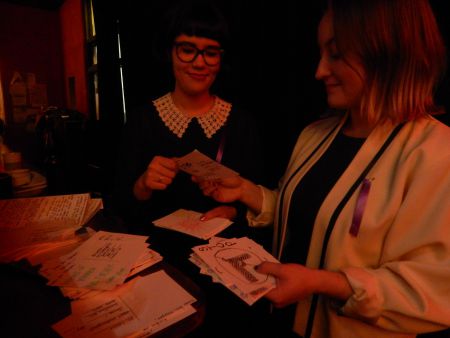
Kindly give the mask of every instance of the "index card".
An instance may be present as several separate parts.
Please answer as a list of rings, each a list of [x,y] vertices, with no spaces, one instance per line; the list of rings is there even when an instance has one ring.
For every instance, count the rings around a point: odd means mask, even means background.
[[[215,218],[205,221],[200,220],[202,214],[191,210],[180,209],[172,213],[159,219],[152,221],[156,226],[177,231],[202,239],[208,239],[220,232],[233,223],[229,220],[225,218]]]
[[[176,160],[180,169],[194,176],[200,177],[201,179],[210,180],[215,180],[239,175],[237,172],[219,163],[205,155],[197,150],[195,150],[190,153]]]

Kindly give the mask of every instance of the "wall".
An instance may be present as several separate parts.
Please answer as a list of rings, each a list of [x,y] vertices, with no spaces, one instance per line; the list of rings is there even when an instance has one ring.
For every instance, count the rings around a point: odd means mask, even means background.
[[[14,71],[35,73],[37,82],[47,83],[48,105],[63,107],[69,107],[69,94],[68,81],[69,77],[75,77],[75,106],[71,107],[87,115],[88,109],[86,87],[85,54],[85,47],[82,0],[66,0],[58,11],[52,11],[0,2],[0,66],[9,122],[12,122],[11,109],[11,104],[8,92],[8,85]]]
[[[47,105],[64,106],[64,94],[63,69],[61,46],[59,15],[57,11],[50,11],[0,2],[0,69],[4,94],[7,127],[4,139],[12,150],[21,151],[26,162],[34,162],[36,154],[36,141],[33,129],[32,114],[26,119],[27,123],[15,123],[12,114],[12,104],[9,92],[9,84],[15,71],[35,74],[36,82],[47,85]]]
[[[36,74],[36,82],[47,84],[48,105],[62,106],[64,102],[63,71],[59,18],[58,12],[49,11],[0,2],[0,64],[5,97],[8,122],[11,122],[11,103],[8,91],[8,87],[14,71]]]
[[[66,103],[69,108],[75,109],[86,115],[88,114],[88,109],[87,90],[85,48],[83,12],[82,0],[66,0],[59,10],[61,25],[62,49],[64,68],[65,93]],[[69,93],[69,77],[75,78],[74,98],[71,98],[72,93]]]
[[[6,119],[7,125],[5,136],[6,143],[13,151],[22,151],[26,164],[33,166],[41,161],[34,131],[34,120],[39,109],[30,113],[26,119],[18,121],[16,114],[14,119],[12,102],[9,92],[9,84],[15,71],[35,74],[36,82],[45,84],[47,88],[47,106],[54,106],[75,109],[87,115],[88,111],[86,83],[84,33],[82,0],[66,0],[59,10],[46,10],[0,2],[0,73],[4,92]],[[69,77],[76,79],[73,94],[69,93]]]

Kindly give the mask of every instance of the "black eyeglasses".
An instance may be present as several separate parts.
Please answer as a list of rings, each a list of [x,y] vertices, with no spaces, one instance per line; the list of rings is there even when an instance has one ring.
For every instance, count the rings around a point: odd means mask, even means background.
[[[202,55],[204,61],[206,65],[210,66],[214,66],[220,63],[223,50],[219,47],[209,46],[202,50],[198,48],[193,44],[188,42],[175,42],[174,45],[176,49],[176,54],[178,58],[181,62],[189,63],[194,61],[198,56],[198,55]]]

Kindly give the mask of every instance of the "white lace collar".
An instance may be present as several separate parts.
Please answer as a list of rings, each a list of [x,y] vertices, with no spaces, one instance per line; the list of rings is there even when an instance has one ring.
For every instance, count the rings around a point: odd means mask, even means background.
[[[153,101],[154,106],[158,112],[160,117],[166,126],[176,135],[180,138],[182,137],[189,124],[193,117],[187,117],[176,107],[172,99],[171,93],[170,92],[165,95]],[[197,117],[196,117],[206,136],[210,139],[225,123],[231,110],[232,105],[216,96],[215,97],[215,101],[213,106],[207,114]]]

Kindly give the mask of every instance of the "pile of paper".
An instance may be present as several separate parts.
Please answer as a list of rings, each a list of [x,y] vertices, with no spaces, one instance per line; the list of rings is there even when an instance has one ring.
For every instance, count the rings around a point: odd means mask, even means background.
[[[126,278],[128,278],[135,275],[149,267],[159,262],[163,259],[161,255],[157,252],[149,248],[138,258],[138,259],[133,265],[131,269]],[[61,290],[64,296],[73,300],[80,299],[85,299],[93,296],[103,291],[94,289],[75,287],[69,287],[60,287]]]
[[[163,271],[159,271],[143,277],[137,277],[123,285],[111,291],[105,291],[89,299],[71,302],[72,314],[59,322],[51,327],[63,337],[68,338],[85,337],[101,338],[122,337],[146,337],[190,315],[197,311],[191,306],[197,300],[180,286]]]
[[[81,237],[75,232],[82,227],[102,206],[102,199],[91,199],[89,194],[76,194],[72,195],[66,195],[0,200],[0,262],[11,262],[26,258],[34,265],[39,264],[46,260],[60,255],[73,249],[86,239],[90,232],[84,232]]]
[[[52,326],[62,337],[129,337],[144,337],[162,329],[190,315],[196,311],[191,304],[197,300],[161,270],[145,277],[135,275],[162,260],[162,256],[149,248],[148,236],[142,236],[102,231],[97,232],[83,225],[102,207],[101,200],[92,200],[88,194],[68,195],[6,200],[0,200],[0,259],[5,263],[26,257],[33,265],[41,264],[39,273],[47,279],[49,285],[60,287],[64,295],[72,300],[72,314]]]
[[[56,259],[44,262],[39,273],[48,279],[48,285],[90,289],[99,290],[110,290],[123,283],[129,276],[155,263],[155,260],[161,259],[160,255],[155,256],[156,252],[149,252],[148,243],[146,243],[148,236],[131,235],[127,234],[99,231],[92,236],[71,252]]]
[[[224,218],[215,218],[205,221],[200,220],[202,214],[191,210],[180,209],[160,219],[152,221],[156,226],[180,232],[202,239],[208,239],[222,231],[233,223],[229,220]]]
[[[91,337],[95,338],[124,337],[145,337],[166,327],[196,312],[192,305],[196,300],[162,270],[143,277],[136,276],[128,281],[130,277],[162,260],[162,256],[148,247],[147,236],[144,236],[98,231],[70,253],[44,263],[38,272],[48,279],[48,285],[60,286],[64,295],[75,300],[71,302],[72,314],[51,327],[63,337]]]
[[[221,283],[248,304],[251,305],[276,286],[273,276],[257,273],[254,267],[265,261],[274,262],[279,262],[260,245],[246,237],[229,239],[215,237],[210,240],[208,244],[197,246],[192,248],[193,252],[190,257],[190,261],[197,265],[200,269],[200,273],[211,275],[213,282]]]

